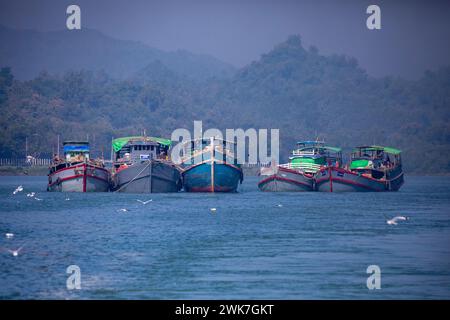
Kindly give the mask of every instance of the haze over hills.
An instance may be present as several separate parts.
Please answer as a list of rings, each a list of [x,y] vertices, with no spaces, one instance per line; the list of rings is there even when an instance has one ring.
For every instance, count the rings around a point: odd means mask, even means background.
[[[97,152],[102,150],[108,155],[111,136],[138,134],[144,127],[150,135],[169,136],[176,127],[192,130],[193,120],[203,120],[204,128],[279,128],[281,137],[281,157],[285,161],[296,140],[323,138],[330,144],[344,147],[347,153],[353,146],[373,143],[403,148],[405,169],[410,172],[431,173],[450,173],[450,68],[443,68],[435,72],[426,72],[418,82],[388,77],[379,79],[368,76],[354,58],[338,55],[322,56],[316,48],[304,48],[300,36],[291,36],[252,64],[223,76],[213,67],[210,76],[196,76],[197,81],[191,81],[192,73],[182,70],[208,65],[210,59],[194,55],[196,63],[178,58],[179,66],[166,56],[149,61],[142,59],[142,66],[128,60],[123,47],[114,50],[122,60],[106,58],[102,68],[92,68],[93,71],[73,71],[58,75],[52,70],[28,81],[12,81],[12,76],[6,68],[0,73],[0,111],[3,115],[0,120],[0,156],[24,156],[24,137],[33,137],[30,148],[38,154],[49,153],[56,142],[56,135],[61,134],[64,139],[85,138],[87,133]],[[99,71],[109,65],[114,69],[127,71],[126,78],[118,78]],[[102,44],[98,42],[96,52],[104,52]],[[39,59],[28,64],[45,65]],[[85,57],[90,62],[100,57],[90,57],[88,53]],[[110,42],[106,41],[105,47],[110,48]],[[191,54],[182,54],[183,59]]]
[[[262,55],[261,59],[238,71],[231,81],[223,86],[214,100],[219,104],[216,110],[225,109],[224,118],[221,122],[231,126],[238,118],[241,126],[247,127],[280,128],[282,149],[286,156],[297,140],[321,137],[331,144],[343,147],[347,152],[356,145],[375,144],[399,147],[404,150],[406,167],[420,172],[445,172],[450,171],[450,71],[449,67],[433,72],[426,72],[419,81],[410,81],[388,77],[378,79],[368,76],[366,72],[358,66],[356,59],[340,55],[322,56],[314,46],[308,49],[303,48],[300,36],[291,36],[288,40],[280,44],[267,54]],[[227,106],[222,106],[223,100],[227,101]]]
[[[215,58],[207,55],[194,54],[184,50],[169,52],[150,47],[139,42],[114,39],[94,30],[84,29],[73,32],[63,31],[42,32],[30,30],[21,30],[11,29],[0,25],[0,43],[8,44],[0,47],[0,65],[11,67],[16,78],[22,80],[27,80],[37,76],[42,70],[51,73],[61,73],[71,70],[82,70],[103,71],[115,78],[126,78],[153,62],[157,60],[173,71],[186,76],[194,80],[203,80],[213,77],[229,77],[235,72],[234,67]]]

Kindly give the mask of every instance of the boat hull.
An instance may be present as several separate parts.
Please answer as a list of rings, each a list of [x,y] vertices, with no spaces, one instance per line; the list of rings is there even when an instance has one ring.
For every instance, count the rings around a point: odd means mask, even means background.
[[[221,163],[213,162],[213,168],[211,168],[211,162],[206,162],[199,164],[186,167],[183,172],[183,184],[185,192],[236,192],[238,187],[239,182],[242,182],[243,176],[242,170],[240,167],[226,163]]]
[[[110,177],[109,171],[103,168],[87,164],[80,164],[77,165],[66,167],[49,174],[49,181],[47,189],[48,191],[59,192],[105,192],[109,191]]]
[[[387,178],[388,176],[388,180],[387,187],[389,191],[398,191],[400,188],[404,183],[404,175],[400,166],[399,168],[395,169],[388,173]]]
[[[150,160],[145,162],[134,164],[115,173],[113,177],[113,190],[117,192],[132,193],[161,193],[178,192],[181,188],[181,177],[180,172],[174,164],[163,161]]]
[[[382,180],[377,180],[373,178],[367,177],[342,168],[331,167],[327,167],[318,171],[315,176],[315,187],[317,191],[324,192],[373,192],[388,191],[386,181]]]
[[[314,190],[313,177],[307,176],[303,172],[295,170],[280,167],[277,171],[270,175],[265,177],[258,183],[258,187],[261,191],[270,192],[297,192],[312,191]]]

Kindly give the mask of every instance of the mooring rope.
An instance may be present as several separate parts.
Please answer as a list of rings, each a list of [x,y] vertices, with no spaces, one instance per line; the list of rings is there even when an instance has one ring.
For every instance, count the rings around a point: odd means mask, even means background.
[[[118,192],[127,186],[135,180],[150,164],[151,166],[152,160],[148,160],[147,159],[148,163],[135,177],[125,184],[118,189],[113,192]]]

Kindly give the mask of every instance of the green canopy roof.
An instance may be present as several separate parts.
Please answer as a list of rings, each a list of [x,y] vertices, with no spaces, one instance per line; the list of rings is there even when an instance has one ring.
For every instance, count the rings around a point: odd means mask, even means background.
[[[353,160],[350,165],[350,169],[367,168],[369,165],[369,160],[363,159],[356,159],[358,160]]]
[[[395,148],[389,147],[385,147],[384,150],[386,153],[390,153],[396,155],[400,154],[401,152],[401,150]]]
[[[117,138],[112,141],[112,146],[115,152],[117,152],[121,150],[123,146],[127,144],[130,140],[137,139],[146,139],[157,142],[158,143],[164,146],[170,146],[172,142],[170,139],[167,139],[155,137],[149,137],[135,136],[131,136],[129,137],[125,137]]]
[[[398,155],[401,153],[401,150],[394,148],[390,147],[376,146],[378,145],[374,145],[370,146],[358,147],[356,148],[359,149],[371,151],[381,150],[387,153]]]
[[[326,146],[324,148],[333,152],[336,152],[337,153],[342,151],[342,149],[338,147]]]

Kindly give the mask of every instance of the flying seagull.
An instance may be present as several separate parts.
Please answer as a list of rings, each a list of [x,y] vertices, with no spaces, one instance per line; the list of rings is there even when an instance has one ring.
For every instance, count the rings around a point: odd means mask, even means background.
[[[397,225],[398,223],[398,221],[404,221],[409,220],[409,218],[405,216],[396,216],[391,219],[390,219],[385,215],[384,215],[387,220],[386,221],[387,224],[390,225]]]
[[[23,186],[21,185],[17,187],[13,192],[14,195],[18,193],[18,192],[22,192],[23,190]]]
[[[13,250],[7,249],[8,253],[9,252],[14,256],[16,256],[14,257],[18,256],[20,251],[22,250],[23,246],[22,246],[16,250]]]
[[[144,205],[145,205],[153,201],[152,199],[145,201],[143,201],[139,199],[137,201],[143,204]]]

